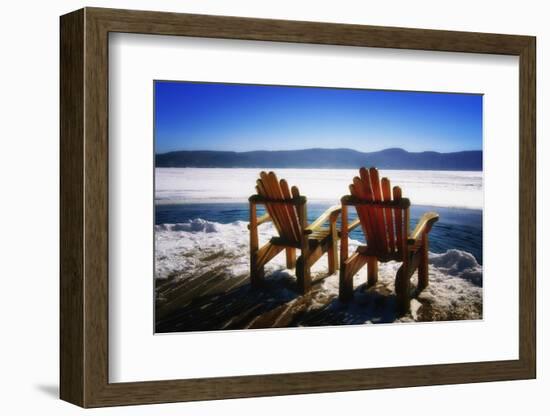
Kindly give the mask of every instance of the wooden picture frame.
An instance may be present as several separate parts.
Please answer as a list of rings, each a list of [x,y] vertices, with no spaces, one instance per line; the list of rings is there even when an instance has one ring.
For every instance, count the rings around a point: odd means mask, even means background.
[[[291,21],[92,8],[86,8],[62,16],[60,21],[61,39],[61,76],[60,107],[61,154],[60,331],[60,395],[62,399],[83,407],[91,407],[327,392],[536,378],[536,257],[536,199],[535,98],[536,42],[534,37],[524,36]],[[518,56],[520,69],[519,114],[520,125],[519,158],[520,162],[519,201],[519,360],[513,360],[296,373],[124,383],[109,383],[108,374],[108,111],[108,35],[114,32],[287,42],[509,55]]]

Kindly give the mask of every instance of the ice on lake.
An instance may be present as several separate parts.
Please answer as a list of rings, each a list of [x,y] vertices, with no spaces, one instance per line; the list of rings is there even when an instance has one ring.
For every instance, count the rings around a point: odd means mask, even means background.
[[[155,198],[157,203],[191,203],[244,202],[251,194],[255,193],[255,183],[262,168],[155,168]],[[388,177],[393,185],[397,185],[402,188],[404,196],[409,198],[413,204],[427,206],[482,209],[483,203],[483,173],[479,171],[430,171],[408,170],[381,170],[379,175]],[[347,194],[349,185],[358,173],[358,169],[275,169],[277,177],[286,179],[290,186],[296,185],[309,201],[338,203],[341,196]]]

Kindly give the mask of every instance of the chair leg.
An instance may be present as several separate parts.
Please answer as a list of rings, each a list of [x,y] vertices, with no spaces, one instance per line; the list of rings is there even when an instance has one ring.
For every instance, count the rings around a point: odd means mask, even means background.
[[[307,263],[308,263],[304,258],[303,253],[299,258],[296,265],[296,269],[297,283],[299,293],[304,294],[308,293],[311,289],[311,277],[310,268]]]
[[[398,317],[404,315],[410,310],[410,279],[406,271],[402,265],[398,271],[396,276],[395,283],[397,310]]]
[[[296,249],[294,248],[286,248],[286,265],[287,269],[292,269],[296,267]]]
[[[329,275],[331,275],[335,273],[339,268],[338,252],[336,242],[331,242],[328,247],[327,253],[328,257],[328,267]]]
[[[264,276],[264,266],[274,257],[283,250],[283,247],[273,245],[271,242],[268,242],[258,250],[252,253],[251,254],[251,267],[250,271],[251,279],[251,285],[255,287],[260,286],[263,280]]]
[[[263,265],[262,267],[258,267],[257,264],[257,252],[251,255],[250,270],[251,286],[254,287],[259,287],[264,278],[265,273]]]
[[[378,279],[378,261],[376,257],[372,256],[368,258],[367,262],[368,268],[368,278],[367,287],[371,287],[375,285],[377,283]]]
[[[331,220],[330,225],[330,238],[328,244],[329,244],[328,249],[328,260],[329,274],[334,274],[339,268],[339,261],[338,244],[337,246],[338,238],[338,232],[337,227],[336,220]]]
[[[353,278],[356,273],[364,266],[368,258],[356,252],[344,262],[342,262],[340,270],[339,291],[339,297],[340,301],[345,302],[350,301],[353,297]]]
[[[353,297],[353,282],[352,275],[350,279],[350,277],[347,268],[346,262],[342,262],[339,273],[339,300],[342,302],[346,302],[350,301]]]
[[[426,234],[424,237],[424,243],[423,243],[419,254],[420,256],[418,268],[418,292],[419,292],[426,288],[429,284],[428,259],[429,261],[428,254],[429,250],[428,249],[428,237]]]

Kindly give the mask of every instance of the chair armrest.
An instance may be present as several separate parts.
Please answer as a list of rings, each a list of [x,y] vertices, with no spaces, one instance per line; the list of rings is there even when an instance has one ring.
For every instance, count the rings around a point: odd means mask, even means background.
[[[331,222],[335,222],[337,218],[341,212],[341,206],[337,206],[333,206],[329,208],[322,214],[311,224],[305,228],[304,233],[306,234],[310,234],[321,227],[329,218]]]
[[[262,224],[267,222],[272,221],[272,220],[271,216],[267,213],[262,216],[258,218],[257,223],[258,226]]]
[[[257,219],[256,225],[258,226],[262,224],[272,220],[272,219],[268,213],[265,214]],[[247,228],[250,229],[250,224],[248,224]]]
[[[357,219],[348,224],[347,232],[348,234],[360,225],[360,221],[361,220]],[[342,235],[342,230],[338,230],[338,236],[341,237]]]
[[[350,232],[354,229],[358,227],[360,224],[360,219],[357,218],[357,219],[352,222],[348,225],[348,232]]]
[[[434,212],[428,212],[423,214],[412,233],[408,239],[408,244],[414,244],[421,238],[424,233],[429,233],[434,223],[439,220],[439,215]]]

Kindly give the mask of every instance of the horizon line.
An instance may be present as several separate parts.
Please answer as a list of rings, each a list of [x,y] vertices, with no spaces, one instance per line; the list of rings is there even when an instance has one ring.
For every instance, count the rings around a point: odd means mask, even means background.
[[[238,151],[236,150],[227,150],[205,149],[180,149],[161,152],[155,152],[155,155],[159,155],[178,152],[216,152],[239,153],[264,152],[289,152],[311,150],[348,150],[360,153],[374,153],[392,150],[398,150],[413,154],[428,153],[446,154],[466,152],[477,152],[475,151],[483,152],[483,149],[467,149],[448,152],[442,152],[434,150],[411,151],[398,147],[390,147],[378,150],[366,151],[343,147],[334,148],[316,147],[307,147],[309,148],[291,149],[262,149]]]

